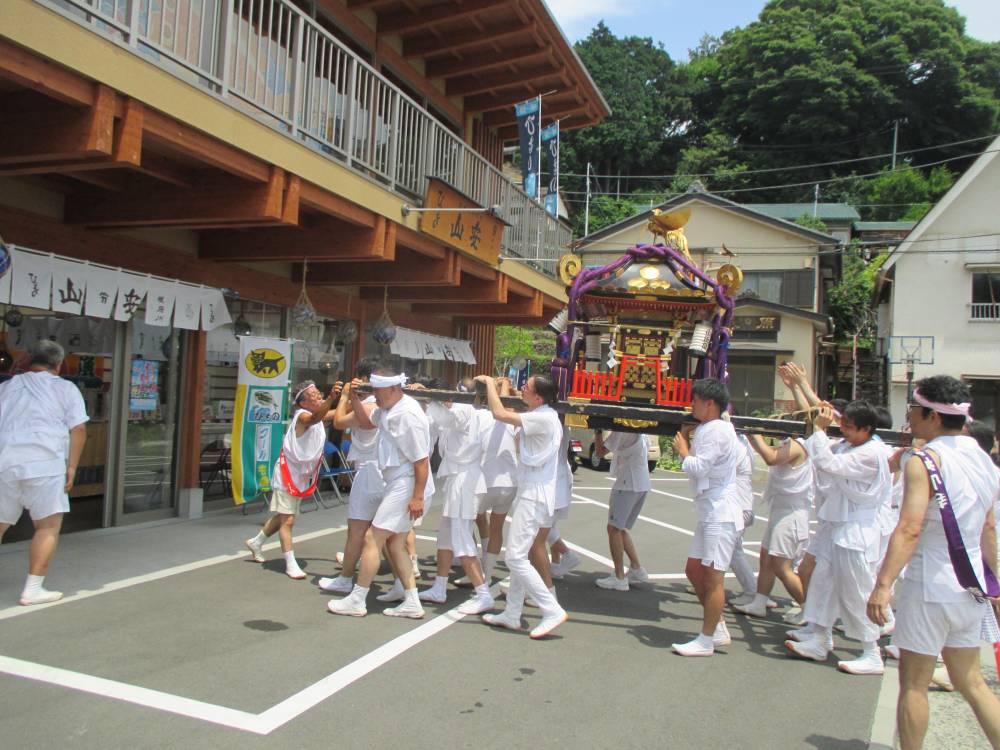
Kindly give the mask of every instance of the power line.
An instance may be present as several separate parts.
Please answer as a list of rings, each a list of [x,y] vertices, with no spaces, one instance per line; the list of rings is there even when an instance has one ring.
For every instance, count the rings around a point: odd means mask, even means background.
[[[817,248],[834,248],[830,250],[818,250],[820,254],[842,253],[857,247],[883,247],[889,245],[914,244],[932,242],[1000,237],[1000,232],[959,235],[942,237],[892,240],[872,240],[856,241],[848,244],[838,243],[821,243],[777,246],[771,245],[755,245],[739,246],[734,244],[732,250],[738,256],[755,254],[744,252],[748,250],[769,250],[778,251],[800,249],[813,249],[808,253],[797,253],[793,255],[809,256],[817,254]],[[581,251],[597,246],[609,246],[622,247],[622,243],[609,240],[599,240],[580,246]],[[692,253],[718,249],[706,246],[690,248]],[[995,247],[981,249],[985,251],[1000,252],[1000,243]],[[952,251],[948,250],[929,250],[920,252],[936,253]],[[956,253],[967,252],[963,249],[954,249]]]
[[[792,166],[756,169],[730,173],[731,176],[738,176],[809,169],[853,163],[891,157],[893,152],[888,152],[869,156]],[[670,179],[682,177],[716,177],[716,171],[707,173],[683,173],[659,175],[631,175],[599,174],[591,173],[591,177],[602,179],[612,178],[623,178],[633,180],[653,180]],[[998,138],[1000,132],[990,135],[913,149],[895,152],[897,156],[941,149],[959,145]],[[562,176],[587,177],[583,174],[563,172]]]

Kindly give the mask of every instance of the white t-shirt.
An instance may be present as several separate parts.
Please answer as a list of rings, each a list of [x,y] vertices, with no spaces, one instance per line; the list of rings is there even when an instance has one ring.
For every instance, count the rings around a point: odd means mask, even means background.
[[[318,421],[308,426],[300,437],[296,435],[296,425],[301,416],[309,412],[300,408],[295,413],[283,439],[282,449],[291,479],[298,491],[305,491],[310,487],[323,454],[326,440],[326,429],[323,421]],[[288,493],[289,489],[283,479],[279,460],[272,472],[272,488]]]
[[[768,480],[763,499],[774,510],[788,509],[799,510],[807,510],[811,507],[815,492],[814,485],[813,466],[807,454],[802,463],[797,466],[790,463],[769,467]],[[804,441],[796,440],[800,445],[804,445]]]
[[[69,430],[88,421],[83,398],[75,384],[45,371],[20,374],[0,385],[0,473],[11,479],[24,479],[65,475],[69,454]]]
[[[350,433],[350,448],[347,458],[357,466],[368,461],[377,461],[378,456],[377,449],[377,428],[371,429],[366,429],[359,427],[352,427]],[[375,396],[369,396],[361,402],[366,406],[375,403]]]
[[[570,439],[569,428],[562,425],[562,436],[557,457],[557,473],[555,509],[559,510],[570,507],[572,500],[573,476],[568,456]]]
[[[386,484],[401,478],[413,475],[413,463],[430,456],[430,423],[422,408],[414,399],[404,394],[389,410],[378,408],[372,413],[372,420],[378,429],[378,460]],[[433,478],[428,466],[428,475],[424,495],[425,499],[434,494],[434,485]]]
[[[471,465],[479,465],[482,459],[482,444],[479,430],[480,424],[475,410],[471,405],[454,403],[449,407],[437,402],[430,402],[427,407],[427,416],[438,429],[439,439],[439,450],[442,459],[437,474],[440,477],[452,475]]]
[[[738,489],[738,500],[743,511],[752,511],[754,506],[752,482],[753,468],[753,452],[748,440],[744,435],[738,434],[737,439],[743,452],[738,461],[735,482]]]
[[[604,440],[605,447],[612,452],[611,471],[615,475],[614,490],[641,492],[648,491],[652,488],[648,468],[648,443],[645,435],[638,433],[616,432],[612,431]]]
[[[518,433],[519,464],[517,481],[518,499],[543,503],[551,516],[555,511],[555,505],[558,456],[562,433],[562,428],[557,413],[546,404],[520,415],[522,425]]]
[[[483,452],[482,465],[487,488],[506,488],[515,487],[518,469],[517,454],[516,428],[512,425],[495,420],[490,411],[480,409],[479,414],[481,434],[483,438]]]
[[[700,522],[733,522],[738,530],[744,528],[739,486],[736,482],[737,471],[745,452],[731,423],[721,419],[715,419],[697,426],[692,435],[689,455],[682,463],[682,469],[689,475]]]

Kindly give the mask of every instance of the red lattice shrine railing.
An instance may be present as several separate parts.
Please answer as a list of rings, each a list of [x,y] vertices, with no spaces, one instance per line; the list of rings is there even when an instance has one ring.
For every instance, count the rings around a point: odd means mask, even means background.
[[[602,401],[620,401],[625,384],[624,377],[629,367],[649,367],[655,369],[655,404],[665,406],[689,407],[691,403],[691,393],[693,380],[664,375],[660,367],[660,358],[628,355],[624,355],[615,372],[594,372],[579,368],[573,371],[572,383],[570,397]]]

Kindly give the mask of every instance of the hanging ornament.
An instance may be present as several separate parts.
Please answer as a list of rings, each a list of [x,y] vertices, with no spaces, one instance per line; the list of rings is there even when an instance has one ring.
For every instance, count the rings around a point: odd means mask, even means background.
[[[384,305],[382,314],[374,326],[372,334],[375,341],[382,345],[389,345],[396,339],[396,328],[388,313],[387,304],[387,285],[384,294]]]
[[[14,307],[9,309],[4,316],[4,322],[11,327],[18,327],[22,324],[24,316],[18,308]]]
[[[357,337],[358,331],[356,323],[350,317],[351,297],[348,296],[347,318],[339,324],[338,328],[337,339],[346,344],[352,343]]]
[[[291,311],[292,322],[298,325],[305,325],[310,323],[316,319],[316,311],[308,296],[306,289],[307,267],[307,259],[304,259],[302,270],[302,286],[297,300]]]
[[[616,354],[613,347],[606,363],[609,370],[614,370],[619,364],[616,358]]]

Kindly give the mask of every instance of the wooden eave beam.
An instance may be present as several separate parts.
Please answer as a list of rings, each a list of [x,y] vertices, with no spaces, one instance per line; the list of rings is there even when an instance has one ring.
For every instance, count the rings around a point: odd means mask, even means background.
[[[428,57],[449,52],[455,52],[495,43],[524,34],[533,28],[533,24],[519,20],[495,27],[489,30],[488,35],[482,37],[473,35],[463,39],[456,39],[450,34],[443,37],[431,36],[426,36],[416,39],[405,39],[403,45],[403,58]]]
[[[361,227],[374,228],[376,221],[376,214],[338,195],[307,181],[301,183],[300,198],[302,205],[311,209]]]
[[[517,123],[513,105],[527,97],[537,95],[538,89],[533,87],[530,91],[513,92],[497,97],[493,97],[493,102],[488,104],[485,100],[481,103],[472,103],[480,111],[485,111],[482,122],[488,127],[501,127]],[[587,105],[579,100],[575,92],[566,92],[543,99],[543,116],[546,121],[580,111],[587,111]],[[469,100],[465,100],[468,106]]]
[[[197,187],[185,189],[167,185],[115,196],[113,201],[97,195],[72,196],[66,203],[66,222],[91,227],[161,227],[204,228],[298,224],[298,176],[289,176],[279,168],[273,166],[268,184],[260,185],[226,178],[221,180],[201,180]]]
[[[97,85],[93,105],[85,107],[72,107],[55,103],[44,103],[34,106],[20,107],[11,100],[0,118],[0,165],[35,164],[43,162],[74,161],[111,157],[114,144],[114,126],[115,94],[109,87]]]
[[[398,34],[402,35],[433,27],[441,23],[464,19],[486,11],[512,4],[515,0],[467,0],[463,2],[445,2],[423,7],[415,12],[407,14],[393,14],[386,18],[379,17],[377,30],[378,34]]]
[[[550,51],[533,40],[515,47],[498,51],[493,49],[490,54],[475,55],[470,59],[447,57],[427,61],[425,65],[426,78],[449,78],[463,77],[507,65],[537,58],[550,56]]]
[[[438,286],[424,287],[420,286],[391,288],[388,292],[389,300],[394,302],[423,303],[433,304],[440,303],[465,303],[502,304],[507,302],[507,288],[505,276],[498,273],[493,281],[484,281],[464,275],[460,286],[452,288],[443,288]],[[384,289],[380,287],[361,287],[361,298],[367,300],[383,300]]]
[[[318,261],[384,262],[395,260],[395,233],[392,222],[379,216],[373,228],[360,227],[325,217],[304,228],[259,228],[205,232],[201,238],[198,257],[208,260],[225,261]]]
[[[514,105],[541,92],[550,90],[554,87],[561,88],[563,83],[563,75],[558,72],[551,75],[538,78],[526,76],[522,79],[512,80],[491,89],[491,93],[482,94],[466,97],[464,101],[464,105],[466,113],[475,113],[488,112],[500,109],[511,109],[512,113]],[[546,118],[551,116],[551,107],[543,108]]]
[[[586,107],[582,107],[556,114],[560,122],[560,129],[565,131],[584,127],[598,123],[598,119],[590,115]],[[517,139],[518,135],[517,125],[513,123],[503,126],[489,126],[484,122],[485,126],[495,128],[497,136],[502,141]],[[546,112],[546,120],[550,114]],[[584,113],[574,115],[573,112]]]
[[[452,251],[426,235],[401,225],[397,225],[397,244],[429,258],[444,259]]]
[[[417,314],[451,314],[460,317],[482,319],[527,317],[532,318],[541,318],[543,314],[543,294],[538,290],[531,299],[509,301],[505,304],[428,304],[420,303],[412,305],[413,312]]]
[[[398,0],[347,0],[347,7],[353,11],[360,10],[393,4],[400,1]]]
[[[520,84],[536,79],[560,74],[564,70],[561,66],[546,60],[546,63],[522,70],[510,70],[485,76],[449,80],[446,84],[446,91],[449,96],[469,96]]]
[[[461,283],[461,266],[457,253],[449,251],[448,255],[441,259],[430,259],[409,253],[401,253],[397,245],[397,257],[394,263],[363,265],[324,263],[311,264],[308,269],[307,282],[317,285],[378,286],[433,286],[456,287]],[[293,269],[293,279],[301,281],[301,264],[294,264]]]
[[[0,76],[26,88],[39,92],[64,103],[79,106],[91,106],[95,99],[94,83],[57,64],[44,59],[19,46],[0,38]]]

